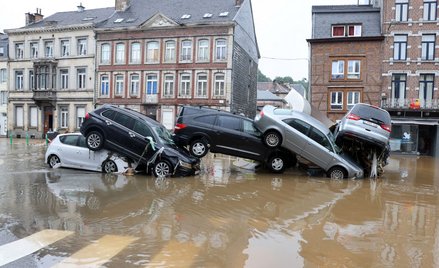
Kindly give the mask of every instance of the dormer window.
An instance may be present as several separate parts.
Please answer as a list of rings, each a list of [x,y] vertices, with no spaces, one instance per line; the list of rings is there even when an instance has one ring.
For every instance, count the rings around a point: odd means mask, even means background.
[[[120,23],[124,21],[124,18],[119,18],[115,20],[114,23]]]
[[[218,15],[221,17],[227,17],[229,13],[230,12],[222,12]]]
[[[189,19],[191,16],[192,15],[186,14],[185,14],[181,16],[181,19]]]
[[[210,13],[205,13],[203,17],[204,18],[211,18],[212,16],[212,14]]]
[[[332,37],[358,37],[362,35],[362,25],[336,25],[332,26]]]

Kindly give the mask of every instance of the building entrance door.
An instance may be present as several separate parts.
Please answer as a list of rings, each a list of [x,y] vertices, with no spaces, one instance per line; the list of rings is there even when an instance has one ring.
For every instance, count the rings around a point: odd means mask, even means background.
[[[50,107],[46,106],[45,108],[44,106],[44,134],[45,134],[50,131],[53,131],[53,111],[52,107]]]

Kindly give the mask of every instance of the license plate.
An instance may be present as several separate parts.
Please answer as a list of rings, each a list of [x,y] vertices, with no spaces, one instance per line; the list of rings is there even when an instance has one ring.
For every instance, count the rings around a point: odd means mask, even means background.
[[[376,128],[378,127],[378,125],[372,122],[366,121],[364,119],[363,123],[369,126]]]

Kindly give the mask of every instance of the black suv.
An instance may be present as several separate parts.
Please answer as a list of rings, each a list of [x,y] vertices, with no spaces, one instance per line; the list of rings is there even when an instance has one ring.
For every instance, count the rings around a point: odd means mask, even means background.
[[[246,117],[221,110],[203,107],[189,106],[182,106],[175,126],[173,138],[177,145],[184,147],[189,146],[189,152],[194,156],[200,158],[206,155],[209,151],[254,160],[264,164],[273,172],[278,173],[283,172],[286,167],[295,165],[297,160],[295,155],[286,149],[280,148],[269,148],[262,143],[261,133],[253,126],[253,120]]]
[[[116,152],[131,159],[139,167],[145,168],[148,174],[151,170],[155,176],[161,176],[176,175],[181,176],[192,175],[199,170],[199,159],[190,155],[187,151],[176,146],[172,139],[171,134],[165,127],[158,122],[136,111],[111,105],[105,105],[87,114],[81,127],[80,131],[86,138],[87,147],[91,150],[96,151],[103,148]]]

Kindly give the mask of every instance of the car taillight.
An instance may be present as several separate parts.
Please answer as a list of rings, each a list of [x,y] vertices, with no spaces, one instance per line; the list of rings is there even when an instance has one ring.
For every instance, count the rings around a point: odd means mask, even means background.
[[[383,124],[382,123],[381,128],[389,132],[391,132],[391,126],[389,125]]]
[[[359,116],[352,113],[350,113],[347,117],[347,119],[354,120],[360,120],[361,118]]]
[[[180,130],[186,128],[187,125],[185,124],[179,123],[178,122],[175,126],[174,130]]]
[[[262,110],[259,115],[260,115],[261,119],[264,115],[264,112]]]
[[[86,113],[85,118],[85,120],[87,120],[92,116],[88,113]]]

